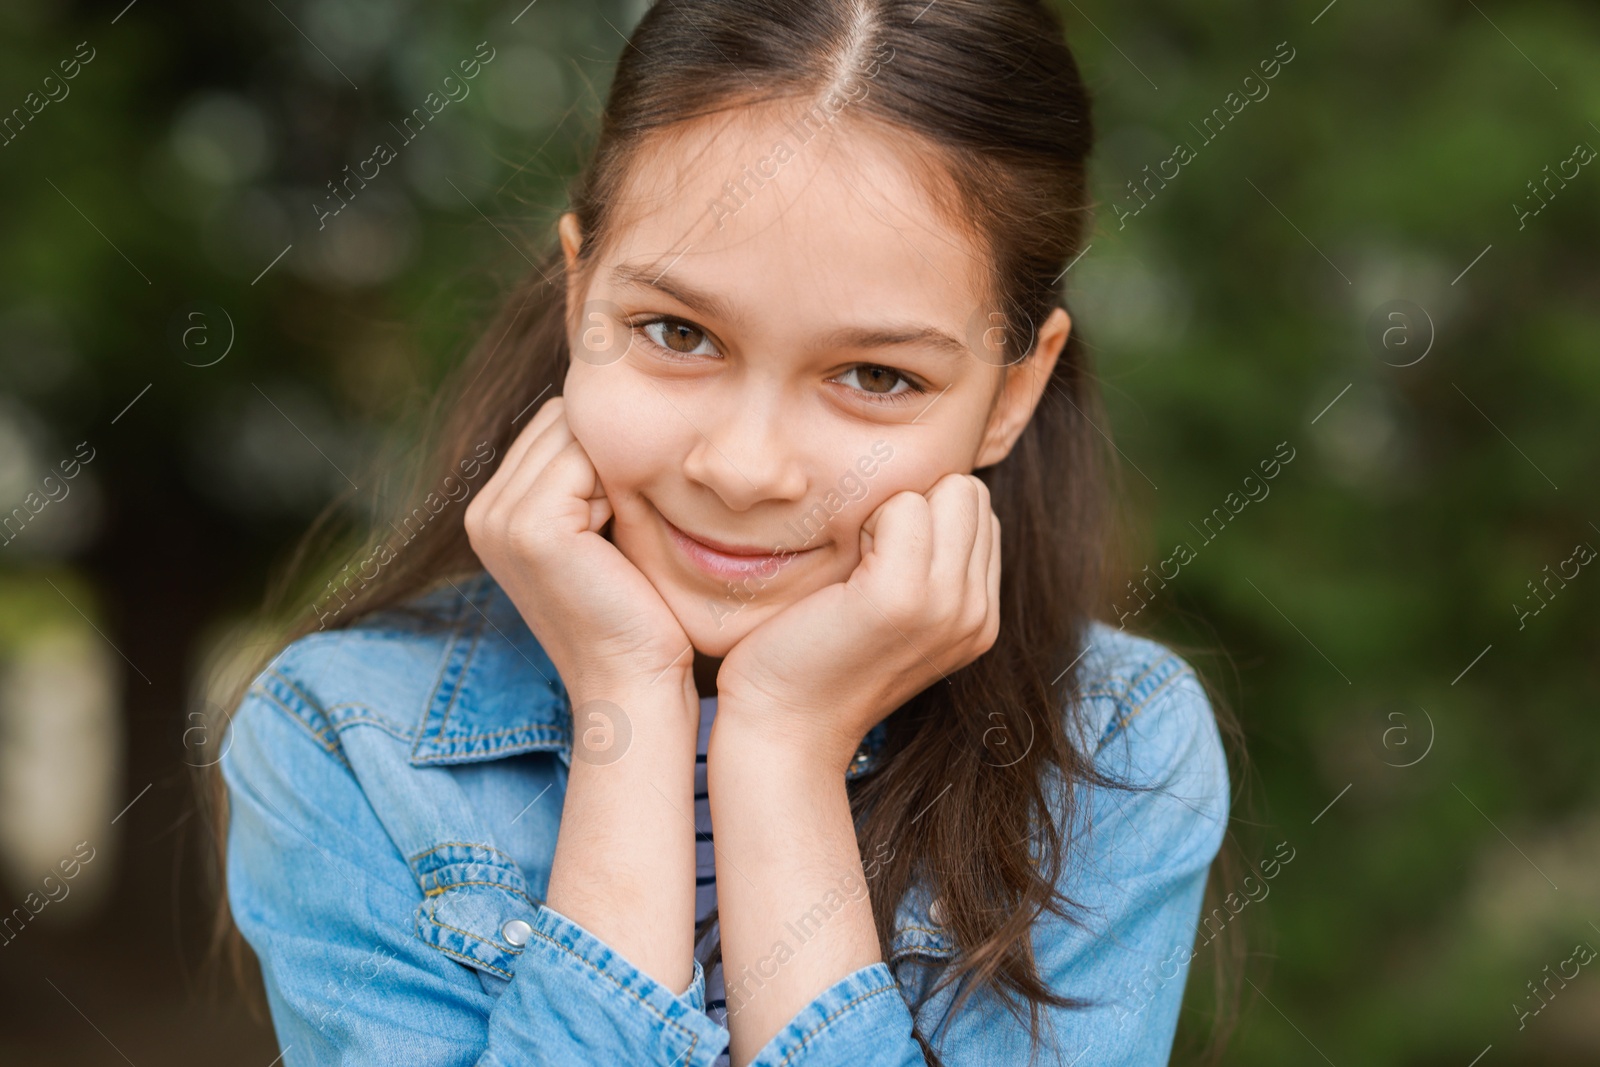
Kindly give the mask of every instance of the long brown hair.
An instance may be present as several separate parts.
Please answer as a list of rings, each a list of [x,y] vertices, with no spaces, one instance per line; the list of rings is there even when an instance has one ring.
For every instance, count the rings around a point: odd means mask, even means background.
[[[1116,470],[1082,331],[1075,326],[1035,413],[1006,459],[977,473],[988,485],[1002,531],[1002,623],[996,644],[976,661],[908,701],[885,721],[889,740],[880,767],[850,785],[861,855],[875,861],[869,894],[885,960],[896,906],[915,879],[938,895],[958,954],[942,968],[939,984],[960,983],[952,1014],[980,987],[993,986],[1020,1021],[1023,1003],[1037,1054],[1044,1006],[1081,1007],[1089,1002],[1046,986],[1031,954],[1030,929],[1045,911],[1078,922],[1076,904],[1057,892],[1072,845],[1073,790],[1052,791],[1051,781],[1128,788],[1103,776],[1072,738],[1082,711],[1076,657],[1091,620],[1104,614],[1115,519]],[[650,140],[691,119],[758,103],[793,104],[797,117],[814,113],[819,99],[848,100],[842,121],[866,120],[908,144],[942,206],[986,254],[985,274],[1011,360],[1026,358],[1037,329],[1062,298],[1059,281],[1081,247],[1090,213],[1086,168],[1094,137],[1090,98],[1054,12],[1037,0],[657,0],[620,54],[593,154],[569,195],[583,234],[580,273],[618,225],[612,209]],[[565,261],[552,234],[533,272],[518,283],[436,398],[408,501],[376,524],[359,559],[395,542],[396,523],[486,440],[501,457],[536,402],[560,393],[569,362]],[[349,627],[377,611],[396,609],[437,584],[482,570],[467,541],[460,506],[423,525],[371,579],[347,566],[287,631],[283,644],[320,627]],[[279,585],[279,595],[300,591],[337,501],[306,536]],[[225,863],[225,788],[214,768],[206,783],[219,873]],[[1219,1050],[1233,1012],[1237,984],[1218,980],[1213,1047]],[[219,879],[218,941],[240,948]],[[1208,898],[1231,878],[1232,856],[1212,867]],[[1219,700],[1217,719],[1233,748],[1238,731]],[[1236,965],[1237,951],[1212,957],[1222,979]]]

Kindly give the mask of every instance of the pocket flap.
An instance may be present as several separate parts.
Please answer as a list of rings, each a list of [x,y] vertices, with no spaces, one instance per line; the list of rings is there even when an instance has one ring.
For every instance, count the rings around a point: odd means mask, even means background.
[[[520,937],[514,925],[508,933],[507,924],[517,920],[530,926],[540,902],[532,897],[522,873],[510,858],[486,846],[450,844],[412,858],[425,897],[416,910],[414,927],[417,938],[467,965],[511,980],[516,960],[526,943],[526,931]]]
[[[955,955],[956,946],[947,929],[934,917],[937,909],[925,884],[917,880],[907,891],[896,910],[889,963],[893,964],[907,955],[920,955],[935,959],[947,959]]]

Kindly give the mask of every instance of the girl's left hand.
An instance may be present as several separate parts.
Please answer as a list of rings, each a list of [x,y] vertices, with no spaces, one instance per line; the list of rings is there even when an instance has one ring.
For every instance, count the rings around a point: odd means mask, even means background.
[[[718,674],[718,724],[731,720],[751,726],[746,732],[837,769],[842,774],[867,731],[910,698],[992,648],[999,631],[1000,531],[985,482],[972,475],[953,473],[942,477],[925,495],[906,490],[887,498],[861,527],[861,561],[848,580],[816,590],[759,625],[727,652]]]

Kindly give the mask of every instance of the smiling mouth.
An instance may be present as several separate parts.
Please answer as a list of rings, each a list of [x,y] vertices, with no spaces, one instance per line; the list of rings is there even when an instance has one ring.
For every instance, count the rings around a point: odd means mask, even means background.
[[[782,549],[775,551],[759,546],[747,546],[712,540],[703,540],[687,533],[658,512],[671,539],[682,555],[703,572],[720,579],[735,580],[751,577],[770,579],[776,575],[778,569],[797,558],[816,551],[818,546],[797,551]]]

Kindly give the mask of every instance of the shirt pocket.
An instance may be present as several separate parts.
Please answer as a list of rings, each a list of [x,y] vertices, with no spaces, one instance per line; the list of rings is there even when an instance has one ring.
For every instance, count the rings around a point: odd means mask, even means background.
[[[942,924],[941,903],[930,898],[923,884],[917,883],[908,891],[897,908],[888,964],[904,996],[914,1013],[925,1003],[948,962],[956,955],[956,946],[947,929]]]
[[[435,847],[412,860],[425,894],[415,913],[414,932],[420,940],[476,972],[486,993],[498,997],[515,973],[516,962],[531,935],[533,919],[540,903],[530,894],[523,875],[510,858],[488,846],[456,843]]]

